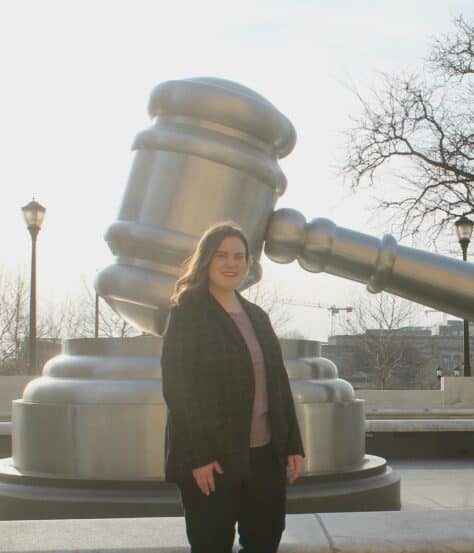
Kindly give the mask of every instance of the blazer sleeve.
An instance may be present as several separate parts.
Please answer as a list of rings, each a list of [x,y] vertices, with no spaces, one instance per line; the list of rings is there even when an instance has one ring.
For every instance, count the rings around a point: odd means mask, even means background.
[[[161,359],[163,394],[173,422],[174,429],[179,435],[179,441],[183,448],[183,455],[192,468],[197,468],[210,463],[215,460],[209,441],[205,420],[195,391],[198,345],[198,327],[195,318],[182,307],[178,306],[171,310],[167,328],[164,335]]]
[[[305,457],[305,454],[300,431],[295,409],[293,398],[286,369],[282,360],[282,368],[284,383],[284,385],[286,392],[288,404],[289,418],[289,436],[287,448],[287,455],[294,455],[298,454]]]

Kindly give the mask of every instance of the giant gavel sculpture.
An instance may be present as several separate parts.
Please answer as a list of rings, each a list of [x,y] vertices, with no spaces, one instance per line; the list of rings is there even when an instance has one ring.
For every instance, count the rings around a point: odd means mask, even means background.
[[[278,196],[285,191],[286,180],[276,160],[291,152],[297,135],[292,124],[266,100],[251,90],[231,82],[218,79],[203,78],[161,83],[152,92],[149,108],[150,115],[156,118],[154,126],[138,135],[134,144],[136,157],[117,221],[107,230],[106,239],[113,253],[117,256],[116,263],[103,271],[97,279],[96,289],[118,313],[137,327],[156,334],[160,334],[169,306],[169,299],[180,265],[193,248],[197,238],[207,226],[220,220],[231,219],[240,224],[249,236],[254,261],[246,286],[260,278],[259,260],[264,240],[266,256],[277,262],[287,263],[297,259],[303,269],[313,272],[322,271],[365,283],[372,292],[387,291],[466,319],[474,319],[474,265],[443,256],[398,245],[393,237],[386,235],[382,240],[337,226],[327,219],[316,219],[308,223],[299,212],[287,208],[273,212]]]
[[[323,271],[367,284],[372,293],[384,290],[467,319],[474,319],[474,265],[400,245],[388,234],[382,240],[343,228],[324,218],[306,222],[304,216],[292,209],[273,210],[279,196],[285,191],[286,179],[277,162],[295,146],[296,134],[291,122],[263,97],[243,86],[222,79],[200,78],[162,83],[153,90],[148,108],[155,125],[139,134],[134,143],[136,155],[117,220],[107,229],[106,240],[117,260],[99,274],[96,283],[97,292],[125,319],[149,334],[161,334],[169,308],[169,299],[183,260],[190,254],[199,236],[211,223],[230,219],[241,225],[249,238],[252,261],[245,287],[261,279],[259,259],[264,245],[267,257],[283,264],[297,259],[303,269],[314,272]],[[163,483],[166,410],[162,395],[157,341],[153,339],[117,340],[66,340],[62,354],[46,363],[42,376],[27,384],[22,399],[13,403],[13,459],[0,461],[0,518],[16,518],[10,514],[18,508],[18,484],[32,516],[70,516],[174,514],[180,511],[177,494]],[[364,403],[356,398],[351,384],[337,377],[337,369],[331,361],[316,357],[286,361],[307,456],[302,479],[289,494],[292,511],[395,509],[400,507],[399,479],[380,457],[365,455]]]

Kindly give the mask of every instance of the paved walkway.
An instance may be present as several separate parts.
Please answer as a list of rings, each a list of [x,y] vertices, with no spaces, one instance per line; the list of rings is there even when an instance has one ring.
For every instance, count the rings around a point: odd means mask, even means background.
[[[395,553],[472,553],[474,549],[474,527],[472,523],[474,504],[474,459],[460,460],[433,460],[395,461],[389,464],[402,476],[402,512],[341,513],[294,515],[287,516],[287,526],[280,549],[282,553],[377,553],[381,551]],[[74,551],[81,553],[133,553],[151,551],[158,553],[188,553],[183,518],[130,518],[125,519],[97,519],[29,521],[0,521],[0,553],[63,553]]]
[[[401,475],[402,510],[429,510],[474,508],[474,459],[456,460],[446,460],[435,459],[431,460],[417,460],[389,461],[390,466]]]

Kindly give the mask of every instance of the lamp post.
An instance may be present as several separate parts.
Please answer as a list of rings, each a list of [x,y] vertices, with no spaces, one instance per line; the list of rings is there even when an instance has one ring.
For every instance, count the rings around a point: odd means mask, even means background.
[[[472,234],[474,224],[471,220],[464,216],[461,216],[455,223],[458,239],[462,249],[463,256],[463,260],[467,262],[467,250]],[[469,321],[464,320],[464,376],[471,376],[470,356],[469,337]]]
[[[97,339],[99,336],[99,296],[96,291],[95,298],[95,302],[94,323],[94,337]]]
[[[30,287],[30,306],[29,329],[29,370],[32,375],[36,372],[36,243],[38,234],[44,219],[46,209],[33,199],[33,200],[23,207],[22,209],[26,224],[32,240],[31,268]]]

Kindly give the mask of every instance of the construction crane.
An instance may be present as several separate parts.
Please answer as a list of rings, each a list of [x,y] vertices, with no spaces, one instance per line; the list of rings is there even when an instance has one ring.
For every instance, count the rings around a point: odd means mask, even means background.
[[[303,302],[289,299],[282,302],[283,303],[289,305],[308,307],[328,310],[331,315],[331,329],[330,336],[335,336],[335,324],[336,322],[335,315],[339,314],[342,310],[350,314],[353,310],[353,306],[347,306],[343,307],[334,305],[329,305],[316,302]]]

